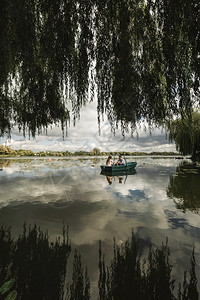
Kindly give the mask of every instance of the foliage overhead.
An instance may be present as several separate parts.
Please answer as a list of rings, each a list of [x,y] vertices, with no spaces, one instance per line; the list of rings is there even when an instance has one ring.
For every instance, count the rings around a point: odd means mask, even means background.
[[[0,6],[0,137],[6,133],[10,134],[13,125],[17,125],[25,134],[26,130],[33,136],[53,123],[61,124],[63,131],[69,119],[69,105],[71,105],[75,123],[79,116],[80,108],[93,98],[96,91],[98,102],[97,110],[99,123],[102,115],[106,112],[113,128],[120,122],[124,131],[130,123],[133,130],[136,121],[146,119],[150,123],[162,124],[165,120],[171,118],[172,114],[177,114],[183,110],[189,114],[194,101],[199,102],[200,82],[200,0],[187,1],[183,0],[104,0],[100,1],[82,0],[26,0],[22,1],[16,0],[2,0]]]

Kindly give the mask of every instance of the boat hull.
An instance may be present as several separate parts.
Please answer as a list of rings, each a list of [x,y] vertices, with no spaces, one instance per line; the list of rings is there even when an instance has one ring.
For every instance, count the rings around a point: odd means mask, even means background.
[[[130,172],[134,170],[135,170],[135,168],[137,164],[136,162],[129,162],[125,165],[117,165],[109,166],[103,165],[99,166],[101,167],[101,173],[108,174],[108,173],[113,175],[119,173],[125,173],[125,174]]]
[[[121,170],[113,172],[111,171],[101,171],[101,173],[99,174],[106,176],[118,176],[131,175],[135,175],[137,173],[134,167],[133,169],[127,170],[121,171],[123,170],[119,171]]]

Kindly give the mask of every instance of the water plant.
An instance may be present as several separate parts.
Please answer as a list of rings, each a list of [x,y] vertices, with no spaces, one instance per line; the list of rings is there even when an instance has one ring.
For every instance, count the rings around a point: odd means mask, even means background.
[[[71,250],[69,242],[68,233],[63,226],[63,238],[58,237],[55,242],[49,242],[48,231],[43,231],[35,225],[27,227],[24,223],[23,233],[16,239],[12,239],[11,234],[10,227],[2,224],[0,228],[0,294],[4,300],[26,299],[71,300],[91,300],[90,282],[88,274],[87,267],[83,268],[81,260],[81,254],[75,249],[74,254],[72,276],[71,282],[69,282],[66,270],[68,260]],[[113,257],[109,266],[106,266],[104,253],[102,251],[102,241],[99,242],[99,273],[98,288],[100,300],[122,300],[126,299],[149,300],[175,300],[198,300],[197,278],[195,267],[195,258],[194,247],[191,257],[191,264],[190,273],[184,272],[183,282],[176,285],[176,281],[172,274],[173,267],[170,263],[170,250],[168,244],[168,240],[159,247],[154,247],[150,244],[147,258],[141,258],[141,253],[140,240],[137,238],[132,229],[131,237],[119,246],[114,239],[113,250]],[[175,285],[177,288],[177,295],[175,295]]]
[[[1,226],[0,231],[0,247],[2,255],[0,257],[0,285],[9,277],[15,279],[16,290],[19,299],[50,299],[54,300],[62,298],[63,294],[64,282],[66,274],[66,269],[67,259],[71,250],[65,231],[63,233],[63,239],[57,238],[55,242],[49,242],[48,231],[45,232],[35,225],[27,227],[24,223],[23,233],[15,240],[11,237],[10,229],[4,225]]]
[[[172,266],[169,261],[170,252],[167,239],[165,244],[162,244],[161,247],[153,248],[150,244],[149,253],[147,259],[141,259],[139,249],[139,245],[138,240],[135,236],[134,232],[132,230],[131,238],[127,240],[119,247],[114,240],[113,255],[110,266],[105,266],[105,257],[101,249],[101,241],[99,245],[99,296],[100,300],[108,300],[112,299],[119,300],[126,299],[149,300],[160,299],[164,300],[185,299],[198,300],[197,279],[195,271],[195,263],[194,248],[192,254],[191,261],[190,280],[187,279],[187,272],[184,273],[184,279],[182,285],[180,283],[177,298],[174,294],[175,280],[172,275]]]
[[[12,279],[8,281],[3,284],[0,288],[0,295],[4,296],[5,294],[5,300],[15,300],[17,297],[17,291],[15,290],[10,291],[12,290],[10,289],[12,289],[14,284],[15,284],[15,279]]]

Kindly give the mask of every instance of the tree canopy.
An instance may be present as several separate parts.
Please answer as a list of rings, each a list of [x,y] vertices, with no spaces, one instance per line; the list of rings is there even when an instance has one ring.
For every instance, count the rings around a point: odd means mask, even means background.
[[[169,138],[171,141],[175,141],[176,147],[177,150],[183,155],[185,155],[192,154],[192,158],[197,159],[195,158],[200,158],[200,113],[194,111],[190,117],[185,114],[184,118],[179,118],[171,122],[168,127],[169,133]]]
[[[200,85],[200,4],[199,0],[104,0],[100,1],[82,0],[2,0],[0,6],[0,137],[6,133],[10,134],[13,125],[18,125],[19,130],[28,131],[30,135],[34,135],[53,123],[61,124],[63,131],[69,119],[69,103],[71,103],[74,121],[79,117],[81,107],[93,99],[96,92],[98,104],[97,108],[99,123],[102,114],[106,113],[113,128],[120,122],[124,131],[130,123],[132,130],[137,121],[146,119],[148,123],[162,124],[173,115],[185,111],[189,114],[194,102],[199,103]]]

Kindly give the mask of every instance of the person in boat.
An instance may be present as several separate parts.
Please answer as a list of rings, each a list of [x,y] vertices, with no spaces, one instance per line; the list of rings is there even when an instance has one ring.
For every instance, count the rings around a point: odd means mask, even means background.
[[[126,164],[124,159],[123,159],[122,155],[119,155],[119,158],[117,164],[120,165],[125,165]]]
[[[112,166],[113,162],[111,154],[109,157],[108,155],[108,158],[106,162],[106,166]]]

